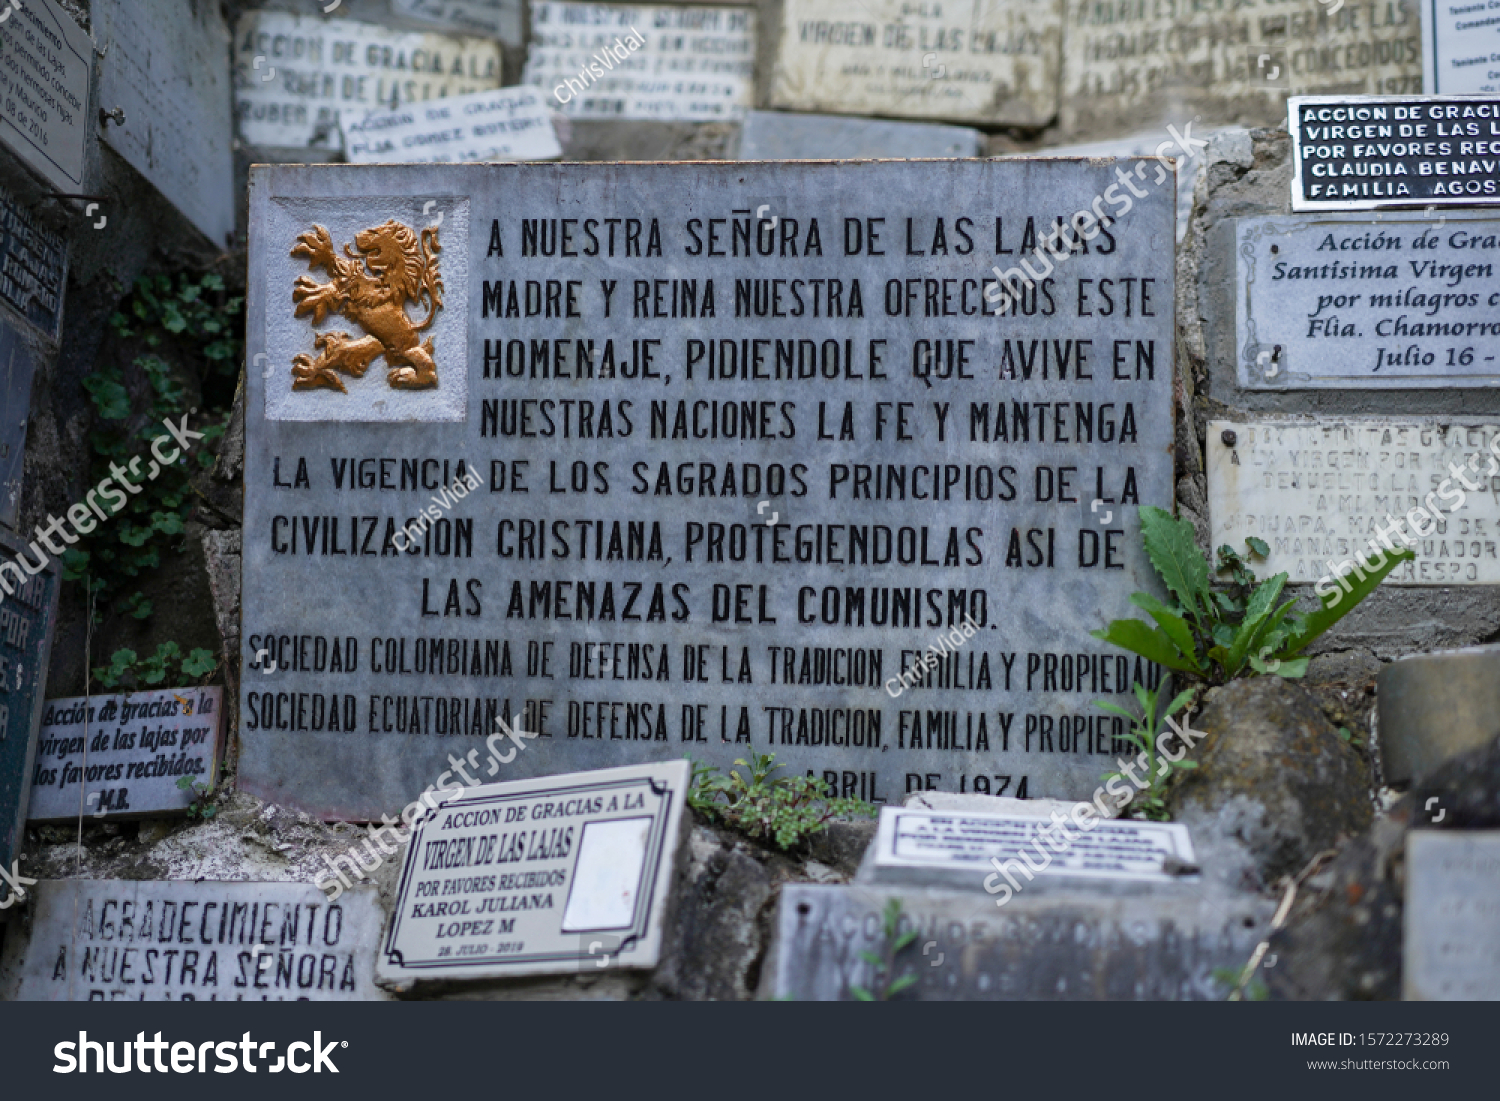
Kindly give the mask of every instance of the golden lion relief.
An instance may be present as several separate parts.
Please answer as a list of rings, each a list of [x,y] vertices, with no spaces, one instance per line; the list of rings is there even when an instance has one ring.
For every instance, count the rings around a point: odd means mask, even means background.
[[[442,304],[442,285],[436,256],[440,251],[435,227],[423,229],[419,237],[412,229],[393,220],[356,234],[357,254],[344,245],[345,258],[338,255],[328,231],[320,225],[299,236],[289,255],[306,258],[310,269],[325,269],[332,281],[318,284],[309,274],[297,277],[292,294],[297,318],[310,314],[315,325],[331,314],[341,314],[369,334],[357,339],[344,332],[319,333],[314,338],[317,360],[304,353],[292,358],[293,390],[307,390],[325,387],[348,393],[338,373],[361,379],[373,360],[384,354],[388,365],[387,384],[396,389],[431,389],[438,385],[432,337],[421,343],[418,335],[431,326]],[[428,306],[427,318],[415,325],[406,312],[407,302]]]

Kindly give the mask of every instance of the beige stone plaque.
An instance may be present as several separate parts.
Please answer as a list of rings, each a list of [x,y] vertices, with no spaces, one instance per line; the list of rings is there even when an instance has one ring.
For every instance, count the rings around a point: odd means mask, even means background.
[[[1147,122],[1178,123],[1200,116],[1203,122],[1274,126],[1286,120],[1285,97],[1308,94],[1412,94],[1422,92],[1421,33],[1416,5],[1399,0],[1299,5],[1256,0],[1067,0],[1068,44],[1063,68],[1061,121],[1067,134],[1104,137],[1124,125],[1135,129]]]
[[[820,0],[786,0],[771,94],[773,106],[806,110],[1036,126],[1046,124],[1056,112],[1062,36],[1062,0],[961,0],[918,4],[896,0],[873,0],[849,7]]]
[[[1447,585],[1500,584],[1500,458],[1500,424],[1417,418],[1350,418],[1338,420],[1211,421],[1208,433],[1208,481],[1212,547],[1226,544],[1243,553],[1246,537],[1258,537],[1270,547],[1269,559],[1252,563],[1259,578],[1287,571],[1290,583],[1331,585],[1335,568],[1353,562],[1357,553],[1371,559],[1383,545],[1376,534],[1399,520],[1417,559],[1400,564],[1384,584]],[[1389,538],[1396,548],[1404,545],[1394,531]]]

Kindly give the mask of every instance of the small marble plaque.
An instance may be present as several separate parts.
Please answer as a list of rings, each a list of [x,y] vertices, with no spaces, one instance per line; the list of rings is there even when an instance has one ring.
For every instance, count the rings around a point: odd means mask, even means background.
[[[1288,99],[1288,124],[1293,150],[1292,207],[1294,211],[1371,210],[1396,204],[1435,207],[1500,205],[1500,97],[1443,97],[1307,96]]]
[[[381,980],[483,978],[586,971],[608,967],[651,968],[659,961],[663,923],[681,836],[681,822],[690,769],[686,761],[668,762],[473,787],[441,803],[414,831],[401,877],[397,909],[379,959]]]
[[[73,820],[84,814],[94,819],[131,817],[184,810],[194,801],[194,793],[177,786],[184,775],[209,788],[216,786],[221,745],[222,687],[149,690],[128,695],[59,698],[46,701],[32,779],[32,793],[28,818],[33,821]]]
[[[1500,1001],[1500,831],[1459,831],[1413,830],[1407,834],[1402,995],[1404,1000]]]
[[[821,0],[785,0],[770,104],[791,109],[938,119],[980,123],[1042,126],[1055,116],[1062,57],[1063,0],[959,0],[946,4],[917,4],[894,0],[872,0],[853,7]]]
[[[387,997],[373,982],[373,958],[384,918],[375,888],[347,889],[334,903],[312,885],[288,882],[239,882],[135,880],[53,880],[34,885],[29,937],[8,936],[0,966],[0,998],[17,1001],[340,1001],[383,1000]]]
[[[102,138],[183,213],[216,246],[223,246],[235,229],[231,147],[232,117],[228,29],[217,4],[203,3],[187,6],[143,4],[136,0],[94,0],[91,11],[95,32],[108,47],[100,61],[99,105],[106,112],[124,111],[102,127]]]
[[[992,858],[1030,880],[1032,873],[1047,876],[1159,881],[1179,878],[1177,869],[1192,867],[1196,861],[1186,825],[1084,817],[1087,828],[1065,814],[1050,819],[1031,816],[963,813],[883,807],[876,837],[867,861],[873,882],[898,883],[924,878],[924,873],[935,873],[955,884],[978,890],[994,869]]]
[[[527,161],[559,158],[561,150],[543,94],[536,87],[524,86],[469,94],[426,103],[409,104],[392,111],[375,110],[360,118],[348,118],[344,126],[346,156],[351,163],[409,163]]]
[[[1500,12],[1483,0],[1420,0],[1418,6],[1422,22],[1423,90],[1429,95],[1471,95],[1500,93]]]
[[[1500,217],[1431,210],[1427,215],[1380,216],[1351,214],[1291,215],[1240,219],[1237,224],[1237,376],[1241,388],[1261,390],[1346,388],[1365,389],[1409,389],[1500,386]]]
[[[499,38],[509,44],[520,44],[522,40],[521,20],[522,0],[392,0],[393,11],[409,18],[452,32]]]
[[[983,135],[977,130],[962,127],[868,119],[855,117],[760,111],[750,111],[742,126],[738,160],[881,159],[978,157],[982,151]]]
[[[1432,418],[1350,417],[1318,420],[1289,418],[1252,422],[1210,421],[1207,448],[1211,546],[1227,544],[1243,554],[1248,536],[1265,540],[1271,554],[1252,566],[1261,579],[1286,571],[1292,584],[1320,583],[1328,592],[1336,566],[1347,576],[1357,554],[1374,561],[1384,548],[1378,533],[1384,529],[1393,548],[1405,545],[1389,525],[1399,520],[1417,558],[1398,565],[1382,584],[1463,585],[1500,584],[1500,424]]]
[[[32,771],[42,713],[47,670],[58,605],[58,567],[50,561],[40,573],[20,581],[21,570],[14,561],[19,550],[31,561],[31,554],[8,533],[0,533],[0,591],[10,590],[0,597],[0,867],[12,870],[20,848],[21,832],[27,817]],[[10,885],[0,883],[0,921],[15,913]]]
[[[754,8],[633,6],[539,0],[531,5],[531,40],[523,81],[542,88],[550,106],[576,119],[706,122],[741,119],[752,103],[757,24]]]
[[[8,5],[9,18],[0,23],[0,139],[58,192],[77,193],[82,189],[93,44],[89,36],[55,0],[26,0]]]
[[[501,52],[498,43],[477,38],[403,32],[368,23],[268,11],[248,11],[235,27],[235,109],[241,138],[251,144],[278,147],[315,147],[335,151],[341,148],[341,121],[346,111],[360,116],[377,107],[393,109],[409,104],[497,88],[501,85]]]
[[[0,186],[0,298],[12,307],[45,338],[53,341],[59,336],[66,282],[67,262],[67,243],[60,234],[42,225],[19,199],[6,189]]]

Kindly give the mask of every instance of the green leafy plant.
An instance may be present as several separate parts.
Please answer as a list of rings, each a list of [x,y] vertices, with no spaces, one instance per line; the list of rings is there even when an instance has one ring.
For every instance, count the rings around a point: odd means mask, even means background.
[[[95,408],[98,426],[89,439],[93,456],[87,484],[94,486],[111,477],[126,503],[63,554],[64,579],[83,583],[95,598],[96,622],[112,611],[143,620],[153,613],[152,603],[135,587],[142,576],[160,565],[163,545],[182,534],[191,505],[193,472],[213,466],[213,446],[222,435],[242,355],[243,298],[229,295],[218,274],[142,278],[109,322],[117,339],[139,351],[128,369],[116,363],[100,363],[81,383]],[[191,452],[164,469],[153,459],[149,445],[164,433],[163,420],[190,416],[187,382],[191,379],[215,422],[195,428],[204,435]],[[120,469],[126,472],[134,489],[126,492],[118,486]]]
[[[1177,771],[1197,769],[1197,763],[1190,760],[1173,761],[1157,753],[1156,738],[1165,722],[1189,703],[1194,695],[1194,689],[1188,689],[1175,696],[1158,716],[1160,696],[1167,684],[1165,679],[1152,691],[1135,682],[1133,688],[1135,696],[1141,708],[1140,716],[1109,701],[1095,701],[1095,706],[1124,718],[1132,725],[1124,738],[1140,752],[1145,754],[1147,762],[1144,789],[1132,782],[1131,789],[1136,792],[1129,805],[1133,813],[1148,819],[1165,821],[1171,818],[1165,800],[1165,791]],[[1106,783],[1115,779],[1128,779],[1123,772],[1112,772],[1104,777]]]
[[[876,808],[862,800],[833,797],[826,782],[812,775],[775,777],[771,774],[787,766],[775,763],[773,754],[751,754],[751,760],[736,759],[734,770],[724,776],[717,767],[693,762],[688,802],[695,810],[760,840],[770,840],[785,851],[792,848],[836,817],[855,815],[873,816]]]
[[[193,819],[208,820],[215,816],[217,809],[210,801],[212,794],[211,785],[198,783],[196,775],[183,775],[178,778],[177,787],[182,790],[192,792],[193,800],[186,810],[187,817]]]
[[[1231,995],[1240,988],[1242,974],[1239,969],[1231,967],[1221,967],[1213,969],[1212,978],[1230,990]],[[1269,999],[1269,991],[1265,983],[1257,977],[1252,977],[1246,985],[1244,992],[1247,999],[1253,1001],[1264,1001]]]
[[[882,931],[886,953],[883,957],[869,950],[862,950],[858,955],[874,969],[873,981],[877,984],[874,991],[863,986],[850,984],[850,993],[859,1001],[888,1001],[918,981],[917,974],[910,971],[899,977],[895,976],[897,956],[914,942],[917,936],[915,928],[901,934],[899,929],[903,908],[900,898],[892,898],[887,902],[882,915]],[[881,975],[885,981],[881,985]]]
[[[184,657],[177,642],[168,641],[160,644],[155,653],[142,659],[131,649],[121,649],[112,654],[110,665],[93,668],[93,676],[104,688],[151,686],[161,685],[176,669],[185,681],[200,681],[209,676],[217,669],[218,662],[211,651],[203,648],[195,648]]]
[[[1306,615],[1294,614],[1295,597],[1278,604],[1289,575],[1283,572],[1259,583],[1244,558],[1227,547],[1220,548],[1215,572],[1230,575],[1217,589],[1210,581],[1210,563],[1197,549],[1192,524],[1158,508],[1143,506],[1140,511],[1143,541],[1148,556],[1176,603],[1166,603],[1149,593],[1135,592],[1130,600],[1149,615],[1156,626],[1139,619],[1114,620],[1093,636],[1145,657],[1157,664],[1216,684],[1252,674],[1274,674],[1289,678],[1304,676],[1309,660],[1301,652],[1372,592],[1395,567],[1415,556],[1407,549],[1387,552],[1380,566],[1346,578],[1348,593],[1337,587],[1320,598],[1320,607]],[[1263,557],[1269,548],[1259,539],[1247,540],[1249,555]]]

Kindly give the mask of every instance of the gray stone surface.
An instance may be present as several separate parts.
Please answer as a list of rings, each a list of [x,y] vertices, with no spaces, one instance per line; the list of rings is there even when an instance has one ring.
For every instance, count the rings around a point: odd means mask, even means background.
[[[382,981],[406,988],[417,982],[576,973],[597,968],[652,969],[659,963],[679,851],[685,838],[682,822],[690,770],[685,760],[531,780],[485,784],[467,789],[445,772],[430,816],[417,822],[408,847],[393,917],[376,966]],[[527,748],[524,740],[492,737],[488,773],[493,774]],[[454,768],[465,781],[473,779],[458,761]]]
[[[1432,772],[1447,759],[1488,745],[1495,737],[1495,716],[1500,710],[1500,646],[1484,646],[1407,656],[1389,664],[1381,672],[1378,683],[1379,731],[1383,780],[1389,784],[1404,784]]]
[[[418,22],[427,23],[446,31],[502,38],[506,43],[517,44],[522,40],[522,0],[391,0],[392,10]]]
[[[186,775],[211,788],[217,785],[223,728],[223,689],[185,687],[116,695],[49,699],[44,710],[28,814],[29,821],[72,821],[86,814],[93,820],[182,812],[195,800],[195,794],[178,787],[179,778]]]
[[[791,885],[783,889],[776,917],[776,938],[762,971],[761,998],[800,1000],[853,1000],[852,986],[862,986],[878,997],[893,979],[914,974],[918,979],[898,1000],[1221,1000],[1228,991],[1212,974],[1218,968],[1242,967],[1269,924],[1272,904],[1252,897],[1230,901],[1207,897],[1103,898],[1082,894],[1067,898],[1018,896],[999,909],[984,891],[962,893],[858,886]],[[897,933],[915,930],[918,936],[889,963],[877,969],[860,956],[864,951],[891,960],[881,921],[889,899],[902,903]]]
[[[44,880],[36,885],[27,934],[7,937],[0,973],[0,996],[17,1001],[315,1001],[380,1000],[385,996],[373,983],[373,957],[384,916],[374,891],[363,887],[331,903],[321,891],[302,883],[156,882],[120,880]]]
[[[1192,751],[1199,768],[1179,774],[1168,796],[1174,818],[1190,827],[1196,840],[1209,832],[1241,844],[1254,863],[1248,888],[1270,887],[1283,875],[1299,873],[1315,855],[1368,828],[1372,815],[1368,769],[1364,761],[1338,735],[1310,694],[1294,683],[1274,675],[1234,681],[1212,693],[1191,725],[1207,735]],[[1210,856],[1199,854],[1206,867]]]
[[[29,0],[23,5],[11,5],[12,18],[0,25],[0,91],[4,97],[4,110],[0,112],[0,140],[56,191],[76,194],[82,189],[92,66],[93,42],[72,16],[53,0]]]
[[[1091,705],[1147,673],[1086,634],[1154,581],[1136,537],[1134,503],[1169,502],[1172,194],[1152,192],[1088,252],[1061,262],[1048,288],[1000,316],[978,313],[998,216],[1008,264],[1018,259],[1025,234],[1089,203],[1115,179],[1116,162],[1015,161],[825,165],[569,165],[268,169],[255,174],[247,358],[268,353],[267,370],[247,378],[245,658],[271,648],[279,671],[246,677],[240,782],[248,791],[328,817],[371,818],[399,809],[505,714],[543,735],[518,766],[527,776],[682,756],[726,764],[751,749],[831,780],[839,794],[889,800],[912,788],[986,788],[999,795],[1081,797],[1093,792],[1119,731]],[[292,357],[316,355],[315,334],[359,328],[346,317],[295,318],[292,281],[308,269],[289,249],[316,224],[332,225],[338,247],[388,219],[428,227],[439,213],[444,306],[436,324],[437,389],[393,390],[381,362],[340,391],[291,389]],[[626,256],[623,222],[612,257],[526,256],[537,219],[555,218],[559,201],[585,218],[639,218],[643,255],[659,233],[662,255]],[[528,280],[537,292],[576,279],[577,318],[524,316]],[[698,313],[714,279],[716,315],[672,322],[672,279],[697,279]],[[760,206],[766,256],[732,256],[731,219],[746,227]],[[403,558],[393,536],[421,507],[439,518]],[[708,378],[708,347],[716,357],[760,350],[735,380]],[[897,679],[922,652],[963,644],[908,689]],[[480,489],[443,498],[462,460],[477,463]],[[567,381],[529,358],[562,338]],[[812,278],[841,280],[834,318],[822,283],[813,318]],[[777,340],[805,377],[775,380]],[[1028,383],[994,389],[999,369],[1018,379],[1050,340]],[[576,362],[577,339],[594,340],[593,376]],[[952,485],[932,502],[928,486],[937,463]],[[568,225],[569,252],[588,247],[583,222]],[[816,218],[822,255],[802,256]],[[1093,296],[1110,279],[1117,313]],[[568,544],[537,544],[537,522]],[[1057,348],[1069,353],[1069,378],[1058,380]],[[608,316],[600,278],[617,279]],[[849,317],[856,278],[863,316]],[[387,423],[361,424],[382,404]],[[1088,379],[1073,378],[1082,347]],[[917,586],[919,619],[904,608]]]
[[[1038,127],[1047,123],[1056,114],[1058,79],[1062,62],[1063,0],[1024,0],[1004,4],[962,0],[947,5],[915,5],[894,0],[869,0],[856,9],[823,0],[788,0],[783,4],[776,61],[771,78],[770,104],[794,109]]]
[[[1500,1001],[1500,831],[1437,831],[1417,829],[1406,837],[1406,900],[1402,995],[1405,1000]]]
[[[1486,17],[1489,13],[1468,4],[1442,4],[1427,3],[1418,5],[1422,28],[1423,90],[1429,94],[1468,95],[1500,92],[1500,69],[1495,56],[1500,50],[1500,35]]]
[[[233,135],[229,62],[230,34],[218,4],[196,4],[183,11],[171,5],[140,4],[137,0],[95,0],[91,8],[94,33],[108,47],[101,60],[98,98],[102,111],[124,111],[123,118],[103,126],[102,138],[182,212],[215,247],[230,241],[236,224],[231,145]]]
[[[1377,535],[1383,530],[1392,548],[1408,546],[1418,557],[1395,566],[1384,585],[1490,585],[1500,581],[1500,501],[1488,490],[1500,467],[1500,425],[1430,418],[1334,417],[1325,416],[1247,421],[1209,420],[1206,446],[1212,545],[1243,549],[1248,537],[1263,539],[1271,553],[1253,564],[1261,578],[1285,571],[1293,584],[1317,584],[1318,592],[1334,592],[1334,572],[1351,577],[1355,559],[1378,566],[1390,549]]]
[[[869,159],[978,157],[982,151],[982,133],[965,127],[899,122],[843,116],[764,111],[750,111],[743,122],[737,160]]]
[[[1451,211],[1444,214],[1389,216],[1323,214],[1244,219],[1237,226],[1237,366],[1239,386],[1246,389],[1352,388],[1357,390],[1500,386],[1500,333],[1488,302],[1500,289],[1494,261],[1500,254],[1500,218]]]
[[[862,883],[976,889],[1003,865],[1002,877],[1015,889],[1042,889],[1066,880],[1074,887],[1098,884],[1101,894],[1118,884],[1172,884],[1182,871],[1197,876],[1197,860],[1187,828],[1179,824],[1126,820],[1101,820],[1096,812],[1073,817],[1070,806],[1049,816],[882,808],[876,838],[868,850],[858,878]]]

